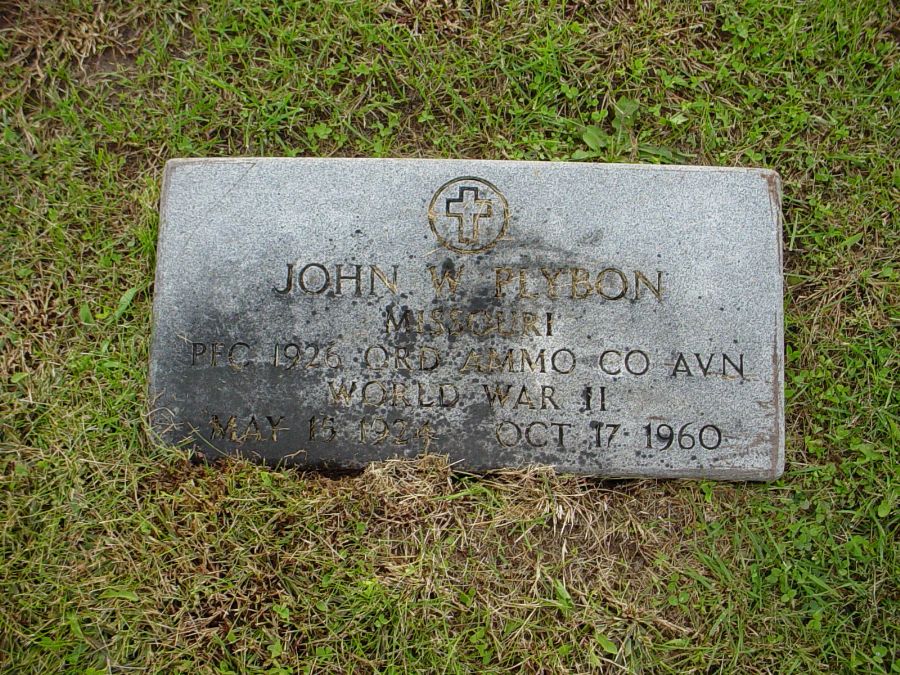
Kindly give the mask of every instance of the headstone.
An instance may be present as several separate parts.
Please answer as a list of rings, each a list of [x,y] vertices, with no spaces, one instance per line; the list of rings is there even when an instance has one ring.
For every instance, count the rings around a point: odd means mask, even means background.
[[[150,386],[153,428],[168,442],[190,444],[208,458],[232,455],[325,470],[357,469],[378,458],[446,453],[459,469],[478,471],[535,464],[552,465],[561,471],[615,477],[687,477],[768,481],[782,474],[784,458],[780,178],[770,170],[502,161],[242,158],[172,160],[165,166],[154,302]]]

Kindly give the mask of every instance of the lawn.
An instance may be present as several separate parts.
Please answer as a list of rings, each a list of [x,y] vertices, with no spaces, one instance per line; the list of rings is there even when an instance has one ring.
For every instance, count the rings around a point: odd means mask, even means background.
[[[900,323],[900,72],[900,13],[889,0],[608,2],[411,0],[346,2],[112,2],[27,0],[0,3],[0,392],[0,671],[111,673],[591,671],[784,673],[900,671],[900,408],[897,381]],[[441,457],[379,463],[361,475],[336,478],[231,462],[208,467],[153,441],[148,431],[146,382],[161,169],[169,157],[237,155],[428,157],[651,162],[774,167],[784,178],[787,441],[786,474],[774,484],[597,480],[560,476],[539,467],[485,477],[454,474]]]

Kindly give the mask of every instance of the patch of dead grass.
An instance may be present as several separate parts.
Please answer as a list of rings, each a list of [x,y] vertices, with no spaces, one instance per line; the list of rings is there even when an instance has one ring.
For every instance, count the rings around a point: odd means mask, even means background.
[[[106,11],[102,3],[97,3],[91,11],[75,9],[62,3],[44,2],[40,0],[27,0],[4,12],[4,25],[2,30],[11,47],[10,54],[4,66],[24,65],[24,75],[15,91],[20,88],[31,89],[45,83],[53,63],[63,59],[71,59],[83,74],[107,71],[118,66],[130,64],[138,48],[141,32],[140,27],[150,8],[141,4],[134,4],[128,11]],[[5,99],[14,92],[4,92]]]

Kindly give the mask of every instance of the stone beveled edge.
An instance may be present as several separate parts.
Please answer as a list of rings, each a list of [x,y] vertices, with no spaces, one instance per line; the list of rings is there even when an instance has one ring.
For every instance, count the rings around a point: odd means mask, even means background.
[[[264,157],[248,156],[244,157],[219,157],[169,158],[164,165],[159,204],[159,220],[151,318],[151,337],[148,379],[148,394],[150,433],[166,443],[173,444],[181,442],[175,430],[177,425],[169,412],[156,406],[164,392],[159,386],[155,357],[161,350],[158,344],[159,304],[156,299],[159,289],[165,286],[160,253],[166,234],[166,211],[169,183],[178,167],[191,164],[248,163],[371,163],[436,163],[464,165],[473,163],[502,165],[545,166],[552,165],[599,166],[616,171],[720,172],[757,174],[766,181],[774,232],[778,265],[778,285],[782,300],[776,309],[776,323],[773,344],[773,404],[774,408],[771,459],[768,470],[714,469],[702,473],[676,470],[658,478],[731,480],[736,481],[775,481],[784,474],[786,452],[784,378],[785,373],[784,340],[783,240],[782,179],[777,170],[760,167],[726,167],[703,165],[679,165],[516,160],[441,158]],[[623,474],[606,477],[645,479],[649,476],[631,476]]]
[[[785,468],[785,399],[784,394],[785,362],[784,327],[784,274],[783,251],[783,214],[782,205],[783,185],[781,177],[775,170],[759,169],[760,174],[766,181],[775,239],[775,250],[777,254],[777,270],[778,274],[777,285],[781,299],[775,310],[776,322],[773,343],[773,386],[774,422],[775,426],[771,459],[771,472],[762,480],[775,481],[783,475]]]

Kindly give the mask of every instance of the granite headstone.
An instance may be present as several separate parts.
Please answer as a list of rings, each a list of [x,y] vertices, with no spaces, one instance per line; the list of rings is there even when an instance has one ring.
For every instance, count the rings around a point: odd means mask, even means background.
[[[766,481],[780,476],[784,464],[782,283],[780,179],[766,169],[456,160],[238,158],[172,160],[165,166],[154,302],[150,383],[152,427],[168,442],[190,444],[208,458],[231,454],[318,469],[357,469],[376,459],[444,453],[460,468],[475,471],[535,464],[552,465],[561,471],[616,477],[688,477]]]

